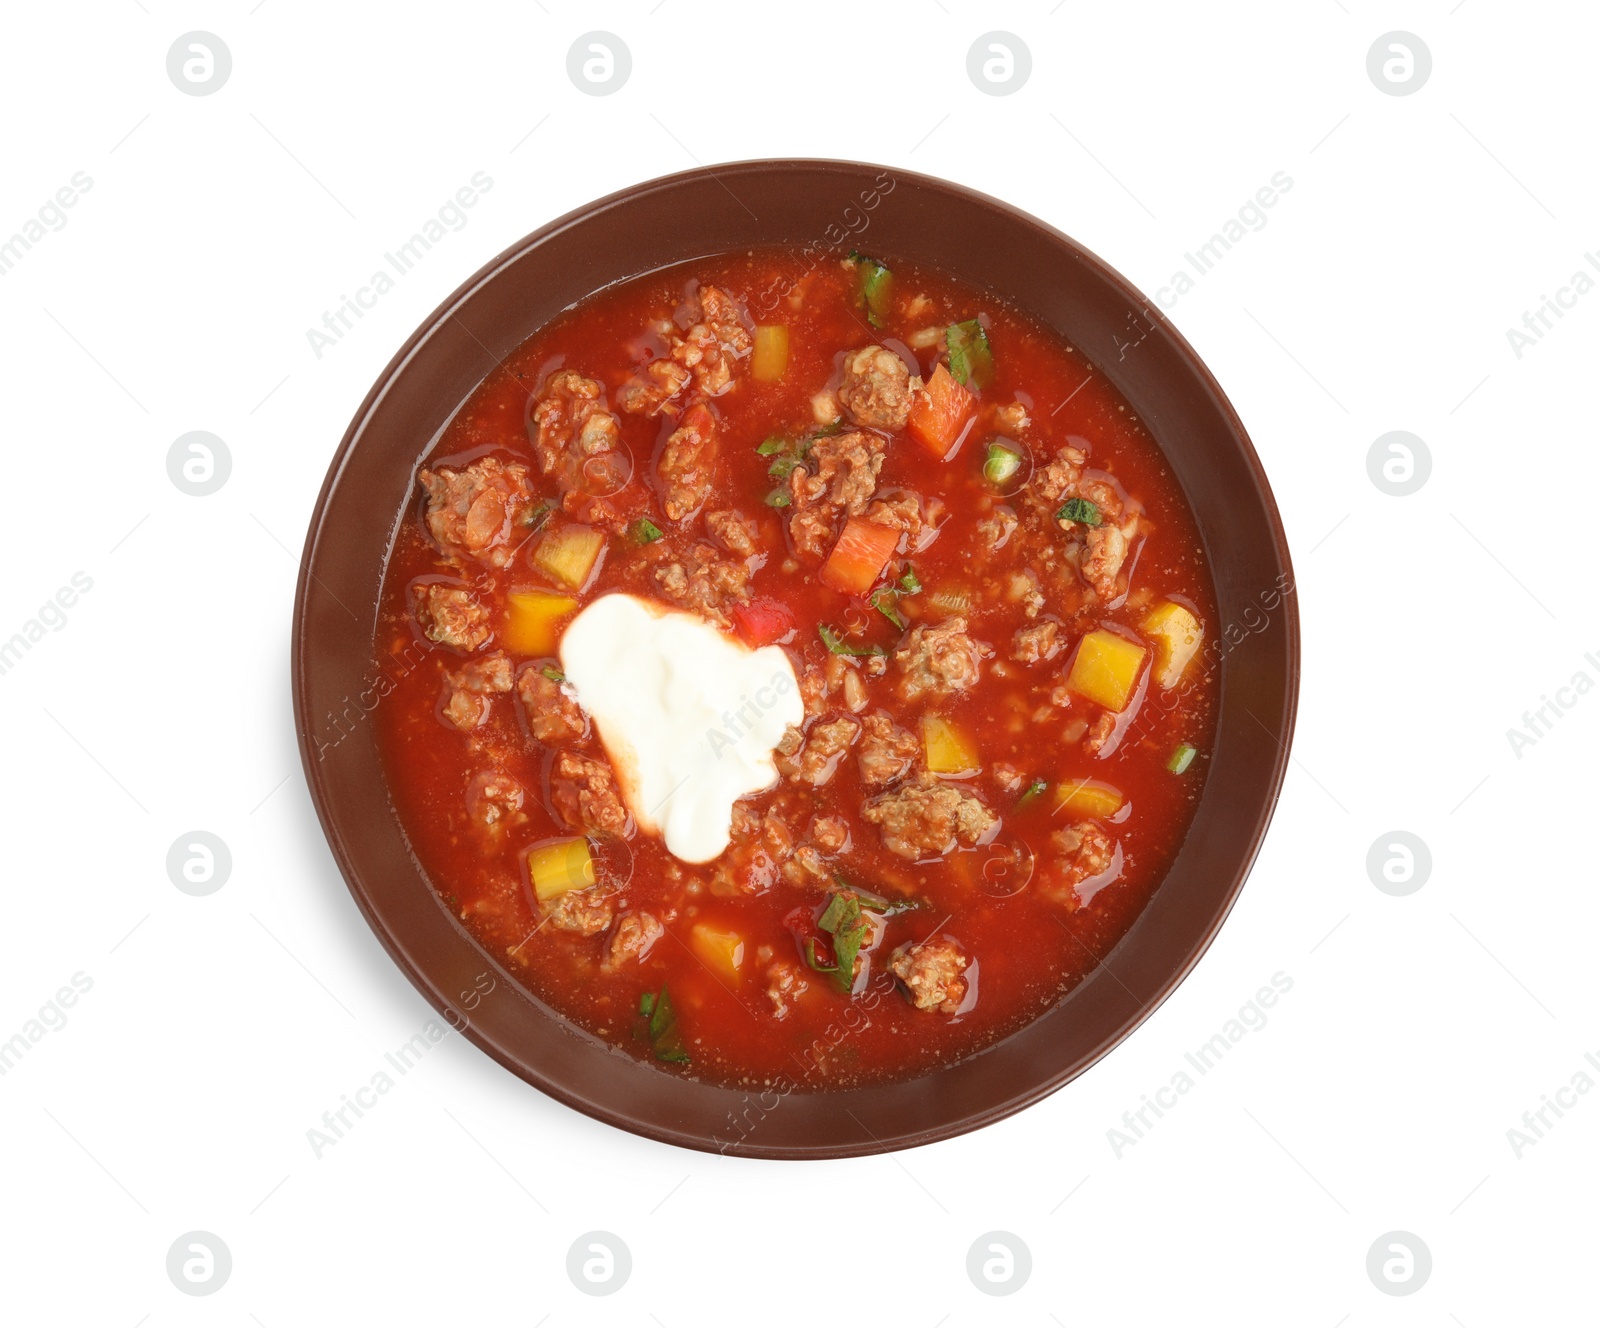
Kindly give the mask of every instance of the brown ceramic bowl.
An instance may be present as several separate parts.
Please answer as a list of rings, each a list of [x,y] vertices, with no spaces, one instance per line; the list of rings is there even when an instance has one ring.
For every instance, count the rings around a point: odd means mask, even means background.
[[[400,349],[363,402],[333,460],[311,522],[295,604],[292,651],[293,696],[305,773],[329,843],[354,898],[395,961],[435,1008],[505,1067],[567,1105],[627,1130],[686,1147],[773,1158],[847,1157],[937,1141],[1008,1116],[1063,1086],[1129,1034],[1183,980],[1220,928],[1253,862],[1280,790],[1297,701],[1299,635],[1286,539],[1262,469],[1239,419],[1194,350],[1126,280],[1062,233],[995,199],[937,179],[861,164],[825,161],[756,161],[689,172],[637,185],[551,223],[494,259],[453,294]],[[398,523],[413,507],[414,468],[440,430],[490,368],[557,313],[612,282],[696,257],[775,243],[844,251],[863,243],[885,259],[913,259],[990,290],[1059,331],[1100,366],[1137,411],[1167,457],[1199,522],[1219,603],[1221,696],[1212,765],[1190,830],[1167,877],[1129,931],[1092,974],[1044,1016],[981,1053],[918,1079],[847,1090],[760,1096],[694,1081],[620,1054],[563,1019],[519,985],[438,901],[392,809],[367,713],[380,702],[373,649],[380,582]]]

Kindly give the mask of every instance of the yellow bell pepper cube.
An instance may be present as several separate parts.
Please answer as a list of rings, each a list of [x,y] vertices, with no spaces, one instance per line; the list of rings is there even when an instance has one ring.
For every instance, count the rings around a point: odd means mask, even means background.
[[[531,657],[551,656],[556,653],[562,620],[575,613],[580,603],[573,597],[540,590],[511,591],[507,597],[507,614],[500,638],[502,645],[513,654]]]
[[[1145,647],[1104,629],[1097,629],[1085,635],[1079,643],[1066,682],[1070,690],[1116,713],[1125,709],[1137,683],[1147,654]]]
[[[746,949],[743,937],[737,932],[725,931],[705,923],[698,923],[691,929],[691,945],[696,954],[721,978],[731,981],[738,980]]]
[[[1070,779],[1057,786],[1055,812],[1104,819],[1119,811],[1125,802],[1122,793],[1107,783],[1089,779]]]
[[[970,735],[946,719],[935,715],[925,715],[922,720],[922,728],[926,766],[929,771],[938,774],[965,774],[976,770],[980,763],[977,748]]]
[[[605,537],[601,531],[583,525],[566,525],[551,531],[542,538],[532,557],[534,565],[557,581],[574,590],[580,589],[587,583],[604,547]]]
[[[789,356],[789,329],[782,325],[761,325],[756,328],[751,363],[751,375],[756,381],[773,382],[780,380],[785,372]]]
[[[536,896],[541,904],[549,902],[572,890],[594,886],[597,880],[588,841],[582,836],[549,840],[530,849],[527,856],[529,874]]]
[[[1146,615],[1141,624],[1143,631],[1153,639],[1155,647],[1153,674],[1158,685],[1164,689],[1172,689],[1178,682],[1200,648],[1204,634],[1199,623],[1189,610],[1172,601],[1166,601],[1155,607]]]

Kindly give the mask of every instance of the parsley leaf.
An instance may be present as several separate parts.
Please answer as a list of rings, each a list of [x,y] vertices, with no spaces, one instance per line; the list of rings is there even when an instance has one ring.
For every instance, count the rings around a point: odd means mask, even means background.
[[[825,624],[819,624],[818,629],[819,636],[826,648],[833,654],[855,657],[878,656],[888,654],[882,646],[855,646],[845,641],[843,637]]]
[[[895,590],[885,587],[873,593],[869,598],[869,604],[883,614],[898,630],[905,631],[908,625],[906,620],[897,607],[898,594]]]
[[[663,986],[658,994],[643,993],[639,1003],[639,1013],[645,1023],[638,1032],[641,1037],[648,1036],[657,1059],[667,1063],[688,1064],[691,1058],[684,1046],[678,1026],[676,1012],[667,988]]]
[[[993,356],[987,332],[976,318],[949,326],[946,331],[947,359],[950,374],[958,384],[966,385],[969,381],[981,388],[991,379],[993,368]]]
[[[873,929],[872,924],[863,914],[862,901],[853,891],[832,894],[817,922],[818,927],[833,936],[833,961],[830,966],[819,961],[815,940],[808,941],[806,949],[807,962],[816,971],[829,975],[840,990],[848,994],[854,989],[856,975],[856,962],[864,942],[870,938]]]
[[[1056,511],[1056,520],[1076,522],[1090,526],[1099,526],[1102,519],[1100,510],[1094,502],[1080,497],[1071,497]]]
[[[634,539],[639,545],[645,545],[661,538],[664,532],[648,518],[642,517],[634,523],[631,533]]]

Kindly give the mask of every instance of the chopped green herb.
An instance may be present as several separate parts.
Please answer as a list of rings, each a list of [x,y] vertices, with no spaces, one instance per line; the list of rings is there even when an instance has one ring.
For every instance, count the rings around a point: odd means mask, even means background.
[[[914,595],[920,593],[923,587],[913,568],[908,564],[905,573],[899,580],[898,584],[903,594]]]
[[[892,274],[889,268],[879,261],[852,250],[848,257],[856,264],[858,284],[858,302],[866,312],[868,322],[875,328],[883,328],[885,319],[890,312],[890,290],[892,283]]]
[[[873,905],[887,903],[862,896],[851,889],[832,894],[817,922],[818,927],[833,937],[833,963],[825,964],[818,959],[815,939],[807,941],[806,956],[808,964],[817,971],[831,976],[839,989],[847,994],[854,989],[856,974],[856,962],[863,944],[872,935],[873,925],[863,913],[880,911]]]
[[[544,500],[525,517],[525,524],[530,531],[537,531],[546,523],[555,509],[555,504],[548,500]]]
[[[888,652],[882,646],[854,646],[844,640],[841,636],[826,625],[819,624],[818,629],[819,636],[826,648],[835,655],[858,657],[884,655]]]
[[[842,418],[837,417],[832,421],[814,430],[805,443],[807,448],[817,438],[836,435],[843,431],[844,423]]]
[[[885,587],[873,593],[869,599],[869,603],[889,620],[897,629],[904,631],[907,627],[907,621],[899,611],[897,605],[898,594],[895,590]]]
[[[658,994],[644,993],[639,1001],[639,1013],[646,1023],[639,1031],[639,1036],[647,1036],[658,1060],[676,1064],[688,1064],[690,1058],[684,1046],[678,1026],[676,1012],[667,989],[664,985]]]
[[[920,909],[927,906],[923,901],[916,899],[904,899],[893,901],[853,885],[841,876],[835,875],[835,881],[840,890],[854,894],[863,910],[885,917],[896,916],[903,913]]]
[[[644,545],[649,544],[661,538],[664,533],[650,519],[642,517],[633,524],[632,535],[637,544]]]
[[[1179,745],[1168,762],[1168,770],[1177,775],[1181,775],[1185,773],[1192,763],[1197,754],[1197,749],[1191,745],[1185,743]]]
[[[1020,808],[1042,795],[1048,789],[1048,782],[1042,778],[1035,778],[1020,796],[1016,805]]]
[[[997,442],[988,444],[986,458],[983,467],[983,474],[988,481],[997,486],[1003,486],[1010,482],[1022,468],[1023,458],[1018,452],[1003,444]]]
[[[993,356],[987,332],[976,318],[949,326],[946,332],[947,356],[950,375],[960,384],[972,383],[981,388],[991,380],[993,369]]]
[[[560,684],[566,682],[566,676],[561,670],[552,665],[548,665],[543,667],[541,671],[544,677],[554,683]]]
[[[769,476],[780,482],[766,497],[765,502],[771,507],[785,507],[791,504],[790,493],[785,483],[793,471],[801,465],[811,445],[811,439],[793,439],[772,435],[756,448],[759,455],[772,458],[768,470]]]
[[[1056,520],[1076,522],[1090,526],[1100,526],[1102,518],[1100,510],[1094,502],[1080,497],[1071,497],[1056,512]]]

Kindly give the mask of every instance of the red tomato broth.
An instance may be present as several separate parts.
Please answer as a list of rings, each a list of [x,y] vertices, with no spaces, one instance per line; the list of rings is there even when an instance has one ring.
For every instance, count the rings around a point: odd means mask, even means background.
[[[625,902],[662,920],[666,933],[641,962],[603,969],[605,934],[583,937],[542,926],[523,860],[531,844],[576,833],[557,816],[548,786],[551,754],[533,739],[513,697],[495,700],[486,723],[467,736],[441,721],[441,679],[462,657],[423,638],[409,592],[416,580],[463,577],[489,602],[513,588],[548,587],[521,552],[502,570],[452,568],[420,518],[403,521],[386,573],[377,649],[397,661],[375,722],[394,807],[413,850],[442,899],[484,947],[564,1018],[649,1061],[640,996],[668,989],[690,1064],[662,1069],[726,1083],[824,1088],[917,1074],[978,1051],[1035,1018],[1079,982],[1124,934],[1159,884],[1187,829],[1203,780],[1215,709],[1214,678],[1202,677],[1152,706],[1148,660],[1121,747],[1095,758],[1061,736],[1069,715],[1047,725],[1030,718],[1072,663],[1072,645],[1047,664],[1012,663],[1008,643],[1025,618],[1016,603],[980,594],[965,615],[970,635],[995,647],[979,684],[967,693],[908,704],[890,698],[894,670],[869,684],[873,703],[915,734],[923,711],[957,721],[978,744],[983,769],[956,783],[977,792],[1002,821],[993,843],[926,863],[893,855],[856,813],[869,793],[849,753],[821,789],[785,780],[748,804],[782,809],[797,838],[812,814],[841,814],[851,822],[851,845],[832,865],[849,885],[921,906],[889,917],[853,999],[807,965],[788,918],[800,908],[819,913],[827,894],[780,881],[760,893],[713,893],[707,868],[679,865],[656,838],[638,833],[605,851],[610,873],[627,872]],[[661,341],[645,327],[681,303],[694,280],[743,298],[757,322],[789,325],[789,362],[779,382],[757,382],[746,373],[710,404],[721,438],[714,494],[704,511],[731,506],[757,520],[762,550],[737,627],[756,643],[793,622],[779,638],[800,672],[829,660],[816,628],[825,623],[856,643],[893,648],[899,633],[877,610],[824,584],[814,563],[792,571],[784,511],[764,503],[774,484],[760,442],[812,428],[811,396],[833,378],[842,352],[984,314],[995,362],[981,402],[1022,401],[1033,421],[1024,435],[1034,466],[1070,442],[1142,505],[1151,529],[1130,569],[1131,586],[1187,604],[1214,636],[1214,599],[1195,524],[1163,459],[1123,398],[1072,346],[992,296],[909,264],[893,263],[897,310],[914,293],[931,305],[875,330],[855,299],[855,274],[835,263],[809,270],[797,253],[763,251],[694,262],[607,288],[533,335],[486,378],[444,431],[427,464],[464,463],[484,454],[529,461],[529,402],[552,370],[569,368],[598,381],[610,399]],[[996,493],[981,471],[987,432],[971,426],[955,454],[941,463],[905,433],[891,440],[877,486],[943,498],[947,516],[929,547],[889,563],[913,565],[923,592],[897,599],[909,627],[940,620],[930,598],[943,587],[982,589],[966,533]],[[1051,833],[1073,817],[1055,814],[1055,785],[1082,777],[1113,784],[1127,799],[1108,826],[1119,846],[1121,873],[1073,909],[1039,889]],[[884,967],[895,946],[937,933],[957,938],[975,963],[973,992],[954,1016],[914,1008]],[[622,447],[632,456],[632,477],[611,499],[626,520],[647,515],[672,541],[680,528],[663,517],[655,466],[678,418],[619,414]],[[615,589],[662,600],[646,550],[615,533],[581,601]],[[489,832],[471,814],[472,780],[492,766],[528,789],[521,822]],[[715,971],[692,945],[697,924],[741,934],[745,953],[737,976]],[[770,961],[798,961],[810,986],[780,1020],[765,992]],[[1022,805],[993,776],[1002,761],[1052,785]],[[1021,840],[1035,858],[1034,878],[1013,894],[1003,850]],[[1182,777],[1166,768],[1180,742],[1197,746],[1201,756]],[[1101,615],[1116,631],[1135,636],[1142,608]],[[925,380],[937,352],[915,352]],[[535,491],[555,499],[553,483],[535,475]]]

